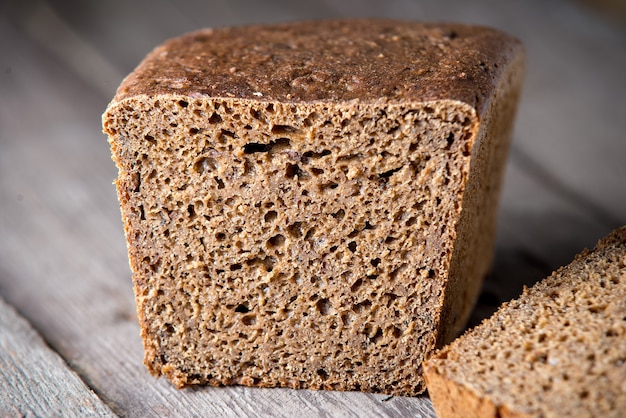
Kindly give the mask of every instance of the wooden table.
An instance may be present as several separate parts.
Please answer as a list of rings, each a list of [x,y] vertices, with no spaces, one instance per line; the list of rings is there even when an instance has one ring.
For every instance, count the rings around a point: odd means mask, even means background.
[[[244,1],[222,2],[150,0],[101,2],[20,0],[0,4],[0,298],[0,359],[0,416],[42,415],[205,416],[434,416],[428,397],[402,398],[370,394],[243,388],[198,388],[178,391],[165,380],[151,378],[142,364],[142,350],[119,211],[112,181],[116,174],[99,118],[123,76],[153,47],[166,38],[200,27],[324,17],[381,16],[420,20],[448,20],[487,24],[520,36],[528,50],[527,80],[508,166],[500,213],[496,259],[471,323],[487,316],[502,302],[520,294],[523,285],[532,284],[619,225],[626,223],[626,82],[626,26],[565,0],[496,1],[467,2],[450,0],[429,3],[405,0],[330,2]]]

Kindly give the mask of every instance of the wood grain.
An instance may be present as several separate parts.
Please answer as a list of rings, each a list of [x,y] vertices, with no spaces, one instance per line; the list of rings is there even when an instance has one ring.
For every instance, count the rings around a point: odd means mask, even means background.
[[[176,390],[167,381],[151,378],[142,364],[142,354],[123,233],[112,181],[116,174],[105,138],[100,132],[100,117],[122,76],[133,68],[148,50],[167,38],[199,27],[324,17],[375,16],[423,20],[451,20],[486,24],[504,29],[521,38],[528,50],[528,75],[502,198],[496,258],[472,323],[490,314],[502,302],[520,294],[522,286],[534,283],[621,223],[626,223],[626,163],[626,143],[623,138],[626,61],[626,28],[611,25],[563,0],[515,2],[482,0],[470,3],[451,0],[428,3],[404,0],[349,2],[264,2],[262,9],[253,1],[214,3],[197,0],[112,2],[9,0],[0,7],[0,178],[0,294],[24,316],[48,343],[114,413],[124,416],[435,416],[428,398],[397,398],[361,393],[320,392],[235,387]],[[21,371],[12,368],[5,379],[17,379]]]
[[[80,379],[64,362],[58,354],[51,350],[29,324],[0,298],[0,416],[52,416],[85,416],[89,415],[106,416],[114,416],[111,411]]]

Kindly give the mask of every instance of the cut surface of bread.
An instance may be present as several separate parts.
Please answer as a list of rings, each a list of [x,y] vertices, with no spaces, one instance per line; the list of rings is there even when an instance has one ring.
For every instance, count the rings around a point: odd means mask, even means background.
[[[489,319],[439,352],[425,364],[425,374],[429,393],[439,417],[623,417],[626,410],[626,227],[622,227],[600,241],[595,249],[579,254],[571,264],[556,271],[551,276],[524,292],[520,298],[506,304]]]
[[[168,376],[178,387],[193,384],[279,386],[299,388],[373,391],[412,396],[423,391],[422,360],[458,332],[466,320],[491,259],[498,192],[523,71],[523,53],[519,42],[492,29],[458,25],[434,25],[382,20],[351,20],[203,30],[169,41],[152,52],[124,82],[102,118],[120,174],[116,182],[126,234],[145,351],[145,363],[153,374]]]

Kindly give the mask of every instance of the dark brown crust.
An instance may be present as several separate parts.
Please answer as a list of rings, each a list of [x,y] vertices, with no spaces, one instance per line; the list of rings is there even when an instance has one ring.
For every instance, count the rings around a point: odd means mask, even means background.
[[[521,44],[515,39],[496,30],[482,27],[453,24],[427,24],[389,20],[363,20],[312,21],[271,25],[201,30],[169,41],[154,50],[123,83],[118,90],[115,100],[119,101],[132,96],[165,94],[200,95],[286,102],[309,102],[314,101],[341,102],[355,100],[365,101],[413,102],[445,99],[462,101],[476,108],[481,113],[505,66],[521,50]]]
[[[491,99],[489,108],[485,110],[474,147],[472,165],[463,198],[463,211],[456,230],[456,240],[464,244],[456,245],[452,256],[446,292],[439,321],[440,329],[437,340],[437,347],[443,346],[459,335],[465,326],[479,294],[481,281],[488,272],[492,261],[496,226],[493,220],[497,217],[498,203],[502,181],[502,174],[508,152],[519,96],[521,92],[525,54],[518,54],[506,67]]]

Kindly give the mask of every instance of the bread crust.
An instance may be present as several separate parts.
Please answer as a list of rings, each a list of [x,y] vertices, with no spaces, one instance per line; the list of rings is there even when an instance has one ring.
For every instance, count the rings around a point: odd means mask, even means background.
[[[537,416],[513,410],[507,405],[500,405],[496,404],[487,396],[481,396],[469,388],[464,385],[449,379],[443,374],[439,370],[436,364],[426,362],[424,365],[424,375],[429,396],[433,403],[433,406],[439,418],[532,418]],[[445,348],[440,354],[440,356],[445,356]]]
[[[509,62],[522,52],[521,42],[511,36],[487,27],[456,24],[432,24],[379,19],[315,21],[200,30],[168,41],[154,50],[119,87],[113,103],[138,95],[177,95],[234,98],[290,103],[305,102],[348,102],[354,100],[365,102],[421,102],[437,100],[456,100],[469,104],[481,114]]]

